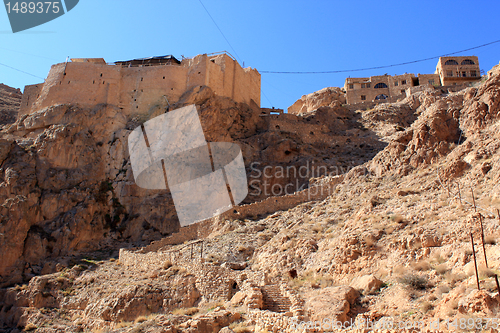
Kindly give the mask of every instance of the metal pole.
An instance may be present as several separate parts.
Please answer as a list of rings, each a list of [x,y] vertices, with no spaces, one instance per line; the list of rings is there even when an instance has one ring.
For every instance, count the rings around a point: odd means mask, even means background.
[[[472,249],[474,261],[475,266],[475,270],[477,286],[478,290],[480,290],[479,279],[478,274],[477,263],[475,251],[474,246],[474,242],[472,232],[470,232],[471,242]]]
[[[482,219],[482,214],[479,214],[480,223],[481,231],[482,244],[484,256],[486,268],[488,268],[488,264],[487,259],[485,247],[484,234],[483,224]]]
[[[475,199],[472,187],[471,186],[471,191],[473,203],[474,209],[476,213],[477,211],[476,206]]]
[[[460,185],[461,184],[457,183],[458,187],[458,191],[460,203],[462,206],[462,201],[461,194]]]

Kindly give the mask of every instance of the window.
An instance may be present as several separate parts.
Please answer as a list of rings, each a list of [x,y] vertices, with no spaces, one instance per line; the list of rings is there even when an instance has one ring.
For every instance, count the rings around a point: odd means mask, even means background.
[[[366,86],[366,88],[370,88],[371,84],[369,83],[367,83]]]
[[[458,65],[458,62],[455,60],[447,60],[445,63],[445,65]]]
[[[349,89],[353,89],[354,87],[354,85],[353,84],[349,84],[348,87]]]
[[[466,77],[467,75],[466,71],[462,71],[462,77]]]
[[[446,76],[451,77],[453,77],[453,72],[451,71],[447,71],[446,74]]]
[[[401,89],[401,93],[404,94],[405,94],[405,89]]]
[[[435,80],[431,79],[427,81],[429,82],[428,83],[432,85],[434,85],[434,81]]]
[[[471,70],[470,72],[470,76],[473,77],[477,77],[477,73],[476,70]]]
[[[366,100],[366,95],[361,95],[361,100]]]
[[[377,96],[376,96],[375,100],[383,100],[387,99],[387,95],[381,94]]]
[[[406,85],[406,80],[402,80],[401,83],[402,85]]]
[[[380,82],[382,83],[378,83],[373,87],[377,89],[384,88],[388,88],[388,86],[384,83]]]
[[[366,84],[365,86],[365,83],[362,83],[361,86],[361,88],[365,88]]]
[[[398,86],[399,84],[398,80],[397,82],[396,80],[394,83],[394,86]]]
[[[475,62],[469,59],[466,59],[462,61],[461,64],[464,65],[475,65]]]

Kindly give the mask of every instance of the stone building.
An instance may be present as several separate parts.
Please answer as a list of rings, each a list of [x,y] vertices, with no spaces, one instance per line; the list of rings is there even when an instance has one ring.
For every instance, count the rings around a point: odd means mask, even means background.
[[[255,103],[260,107],[261,82],[260,75],[256,69],[241,67],[236,60],[226,53],[204,54],[180,61],[171,56],[154,57],[107,63],[101,58],[83,58],[73,59],[69,62],[53,65],[44,83],[26,86],[21,103],[20,115],[31,113],[52,105],[68,103],[84,106],[93,106],[97,104],[111,104],[123,109],[125,114],[145,114],[158,107],[164,107],[178,100],[183,93],[196,86],[208,85],[217,95],[231,98],[237,102]]]
[[[346,104],[394,102],[405,97],[412,87],[427,85],[438,86],[443,86],[470,83],[480,79],[478,59],[474,56],[469,57],[441,57],[438,63],[434,74],[419,74],[417,75],[405,73],[406,74],[391,76],[386,74],[381,76],[375,76],[360,78],[346,78],[344,88],[346,92]]]
[[[474,56],[464,56],[460,57],[442,57],[440,58],[436,67],[436,72],[440,77],[442,86],[461,84],[465,82],[467,83],[477,81],[480,77],[480,71],[478,57]]]

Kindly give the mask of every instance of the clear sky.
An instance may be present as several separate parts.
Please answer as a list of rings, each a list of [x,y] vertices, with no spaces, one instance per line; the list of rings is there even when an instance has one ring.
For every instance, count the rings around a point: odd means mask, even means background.
[[[66,57],[102,57],[108,62],[150,56],[172,54],[178,58],[226,50],[234,55],[239,61],[260,71],[331,71],[388,65],[431,57],[458,51],[500,39],[500,1],[425,0],[413,1],[342,1],[202,0],[205,6],[231,45],[224,38],[203,7],[199,0],[80,0],[79,4],[70,12],[50,22],[23,32],[12,34],[5,8],[0,8],[0,63],[40,77],[34,77],[0,65],[0,83],[23,89],[25,85],[43,82],[52,64],[66,61]],[[361,77],[373,75],[412,73],[433,73],[438,60],[430,60],[419,63],[383,69],[349,73],[302,75],[280,74],[262,74],[262,107],[287,108],[302,96],[328,86],[343,86],[346,77]],[[459,55],[478,55],[481,68],[487,71],[500,61],[500,42]]]

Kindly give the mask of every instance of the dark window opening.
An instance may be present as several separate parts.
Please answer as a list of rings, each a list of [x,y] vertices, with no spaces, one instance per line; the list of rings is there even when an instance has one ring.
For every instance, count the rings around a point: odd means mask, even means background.
[[[275,126],[276,129],[280,129],[280,126],[278,125]]]
[[[451,77],[453,77],[453,72],[451,71],[447,71],[446,74],[446,76]]]
[[[366,100],[366,95],[361,95],[361,100]]]
[[[163,76],[163,79],[165,79],[165,76]]]
[[[291,153],[291,152],[287,150],[283,153],[285,153],[285,155],[290,155]]]
[[[143,81],[143,78],[141,76],[141,81]]]
[[[378,83],[373,87],[377,89],[384,88],[388,88],[387,84],[381,82],[379,83]]]
[[[458,65],[458,62],[455,60],[447,60],[445,63],[445,65]]]
[[[349,84],[348,87],[349,89],[353,89],[354,88],[354,84]]]
[[[473,60],[469,59],[466,59],[462,61],[461,64],[464,65],[475,65],[475,62]]]
[[[473,77],[477,77],[477,71],[473,70],[470,71],[470,76]]]
[[[101,77],[104,75],[101,73],[100,76]]]
[[[384,100],[388,98],[388,96],[383,94],[379,94],[381,95],[377,95],[375,99],[376,100]]]
[[[413,87],[414,86],[419,86],[419,79],[418,77],[416,78],[412,78]]]
[[[466,77],[467,75],[466,71],[462,71],[462,77]]]

